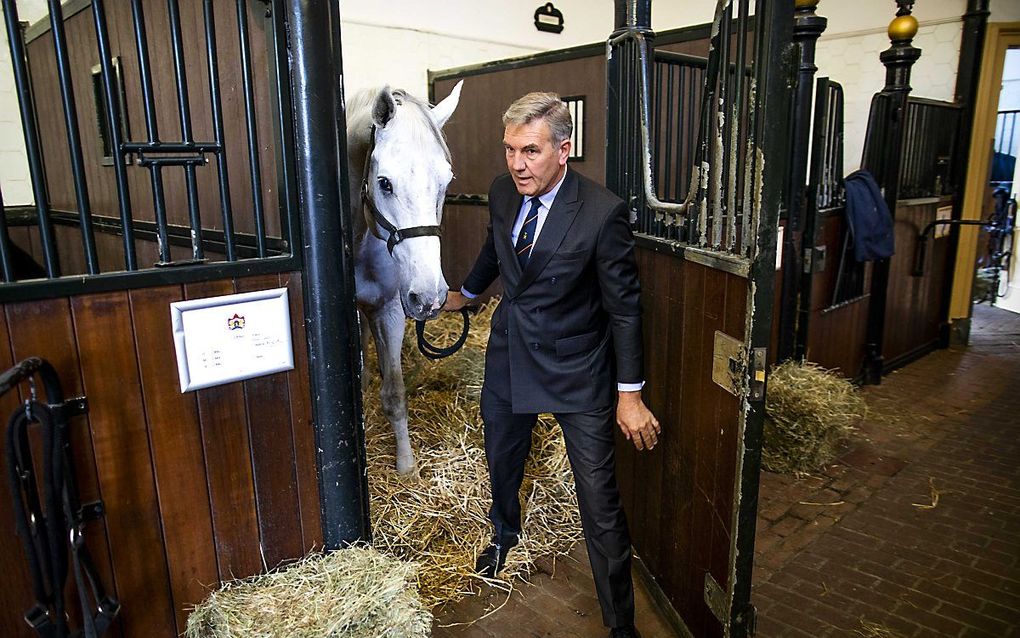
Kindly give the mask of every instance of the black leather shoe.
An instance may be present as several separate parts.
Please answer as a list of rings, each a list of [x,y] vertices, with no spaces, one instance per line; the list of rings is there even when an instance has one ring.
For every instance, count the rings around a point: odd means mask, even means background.
[[[623,627],[618,627],[612,628],[608,638],[641,638],[641,636],[633,625]]]
[[[486,578],[495,578],[498,573],[503,569],[508,551],[517,544],[516,540],[510,542],[493,539],[491,543],[479,556],[476,563],[476,572],[480,575]]]

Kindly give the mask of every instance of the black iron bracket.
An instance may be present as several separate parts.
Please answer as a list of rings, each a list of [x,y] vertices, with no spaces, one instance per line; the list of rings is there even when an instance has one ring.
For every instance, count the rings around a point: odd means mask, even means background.
[[[994,229],[994,225],[984,220],[972,220],[944,219],[928,223],[918,236],[918,241],[915,253],[915,259],[913,271],[911,273],[913,277],[920,277],[924,275],[924,265],[926,257],[928,236],[932,233],[935,228],[940,225],[961,226],[980,226]]]

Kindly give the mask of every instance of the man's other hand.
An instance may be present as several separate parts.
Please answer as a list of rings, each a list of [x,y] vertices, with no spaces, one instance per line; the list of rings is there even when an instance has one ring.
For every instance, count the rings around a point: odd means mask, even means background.
[[[620,391],[616,415],[618,425],[627,439],[632,441],[638,450],[653,449],[657,443],[661,429],[660,424],[643,402],[640,391],[628,392]]]
[[[459,291],[450,291],[442,308],[443,311],[454,312],[459,311],[467,305],[472,300],[465,296]]]

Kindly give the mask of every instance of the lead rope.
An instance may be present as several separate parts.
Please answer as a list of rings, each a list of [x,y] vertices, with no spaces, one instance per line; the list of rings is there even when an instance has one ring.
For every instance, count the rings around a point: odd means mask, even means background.
[[[84,541],[84,516],[79,501],[67,447],[65,414],[62,406],[50,406],[31,399],[12,414],[7,430],[7,462],[18,536],[22,537],[30,569],[36,603],[24,616],[27,623],[43,638],[63,638],[72,635],[82,638],[97,638],[105,633],[119,612],[120,602],[107,595],[95,573],[95,568]],[[68,569],[67,541],[71,542],[71,560],[82,611],[83,629],[71,635],[66,621],[63,591]],[[36,479],[30,450],[28,432],[29,426],[37,423],[42,431],[44,454],[42,485],[46,509],[40,507],[39,483]],[[97,610],[93,615],[90,596]]]
[[[449,356],[455,353],[463,347],[469,332],[469,328],[470,324],[469,315],[472,311],[477,312],[477,310],[465,307],[460,310],[463,320],[463,326],[462,331],[459,337],[451,346],[444,348],[438,347],[428,342],[425,333],[425,326],[426,322],[422,320],[416,320],[416,331],[418,348],[422,355],[431,360],[438,360]]]

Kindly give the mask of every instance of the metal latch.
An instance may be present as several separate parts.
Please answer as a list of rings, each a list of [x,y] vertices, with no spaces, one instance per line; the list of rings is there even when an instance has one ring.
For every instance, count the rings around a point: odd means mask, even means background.
[[[746,367],[746,356],[743,342],[732,337],[720,331],[716,331],[714,340],[712,378],[715,383],[735,396],[739,396],[740,391],[744,384],[743,378]]]
[[[766,375],[767,348],[753,348],[752,353],[750,370],[751,374],[749,390],[749,399],[753,401],[759,401],[764,399]]]
[[[803,272],[806,274],[813,274],[820,273],[825,271],[827,250],[825,245],[804,248]]]

